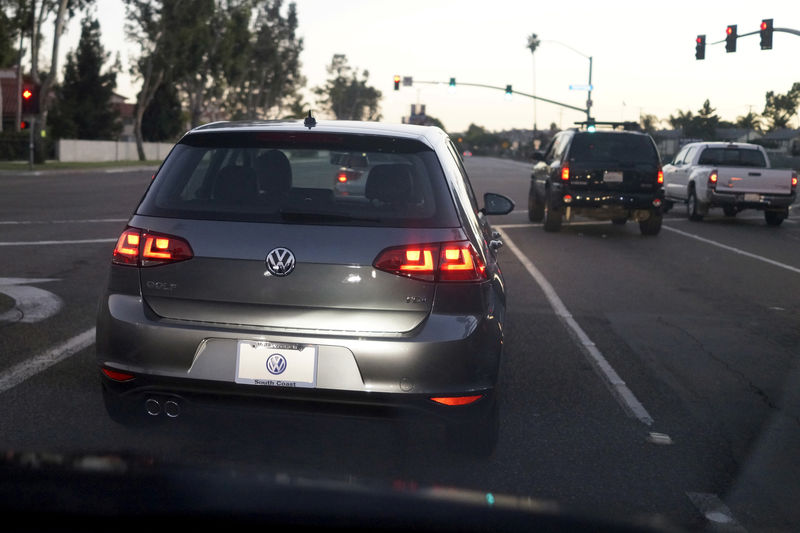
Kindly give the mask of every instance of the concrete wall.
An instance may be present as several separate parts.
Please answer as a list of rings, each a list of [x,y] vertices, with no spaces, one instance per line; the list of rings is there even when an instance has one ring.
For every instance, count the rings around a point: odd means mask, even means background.
[[[99,141],[61,139],[56,142],[56,160],[64,162],[116,161],[139,160],[135,142]],[[174,145],[170,143],[150,143],[146,142],[143,146],[147,160],[159,161],[164,159]]]

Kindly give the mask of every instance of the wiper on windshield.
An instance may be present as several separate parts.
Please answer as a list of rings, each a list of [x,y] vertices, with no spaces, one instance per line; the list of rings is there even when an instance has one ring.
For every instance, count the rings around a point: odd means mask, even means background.
[[[295,221],[320,222],[330,221],[343,222],[380,222],[381,218],[371,217],[361,217],[340,213],[312,211],[295,211],[281,210],[279,215],[286,220]]]

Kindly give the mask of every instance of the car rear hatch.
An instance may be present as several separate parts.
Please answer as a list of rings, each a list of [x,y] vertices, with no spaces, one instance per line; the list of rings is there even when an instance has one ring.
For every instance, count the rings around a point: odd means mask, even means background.
[[[255,133],[234,135],[219,134],[187,139],[172,152],[129,225],[165,239],[177,239],[191,247],[191,259],[139,267],[143,301],[159,316],[169,319],[262,328],[274,331],[368,335],[401,335],[419,326],[431,311],[437,284],[381,270],[372,266],[383,250],[393,247],[465,240],[435,152],[418,141],[335,136],[336,148],[365,152],[383,149],[380,168],[370,170],[362,196],[336,197],[331,189],[340,166],[331,161],[327,138],[295,142],[280,135],[264,137]],[[264,155],[279,162],[266,169],[257,162]]]
[[[702,152],[698,164],[711,167],[717,171],[716,188],[718,192],[729,194],[741,193],[748,194],[791,194],[791,171],[768,169],[766,159],[760,150],[732,145],[724,147],[708,147]]]
[[[567,163],[569,184],[577,190],[584,189],[590,191],[616,191],[626,193],[640,193],[653,192],[659,187],[658,176],[660,169],[660,160],[656,149],[651,139],[646,135],[609,132],[589,132],[576,134],[569,149],[569,159]]]

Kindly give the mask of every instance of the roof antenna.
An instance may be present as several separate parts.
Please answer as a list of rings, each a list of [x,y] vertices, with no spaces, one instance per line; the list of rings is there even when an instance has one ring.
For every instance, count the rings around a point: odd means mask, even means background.
[[[304,122],[304,126],[310,129],[316,126],[317,122],[316,121],[312,116],[311,110],[308,111],[308,115],[305,119]]]

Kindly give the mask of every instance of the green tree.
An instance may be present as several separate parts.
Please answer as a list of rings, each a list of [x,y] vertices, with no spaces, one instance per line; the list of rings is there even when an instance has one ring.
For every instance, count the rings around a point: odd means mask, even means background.
[[[639,123],[642,128],[642,130],[646,132],[651,135],[657,131],[658,124],[660,123],[660,119],[656,116],[652,114],[641,114]]]
[[[773,91],[767,92],[765,97],[766,101],[764,110],[762,114],[764,118],[768,123],[768,127],[769,131],[786,128],[791,120],[797,112],[798,105],[800,102],[800,82],[795,82],[786,94],[777,94]]]
[[[257,0],[252,2],[242,1],[229,20],[230,36],[224,43],[230,50],[230,56],[222,55],[226,59],[223,69],[226,73],[227,83],[226,105],[232,118],[255,119],[277,117],[295,102],[297,91],[307,82],[301,73],[300,54],[303,48],[303,40],[296,34],[298,26],[296,6],[292,1],[284,11],[283,0]],[[254,13],[253,20],[249,25],[250,30],[243,30],[244,14]]]
[[[58,138],[99,139],[114,139],[120,131],[119,113],[111,106],[111,100],[116,84],[116,77],[120,68],[119,60],[103,73],[103,67],[110,57],[103,47],[100,38],[100,27],[98,21],[90,16],[86,16],[82,22],[81,37],[76,49],[68,54],[64,72],[64,81],[56,90],[57,95],[51,107],[51,123],[53,135]]]
[[[761,127],[762,121],[758,114],[749,111],[746,115],[737,117],[735,124],[736,127],[746,129],[761,131]]]
[[[314,89],[314,93],[318,96],[318,103],[322,109],[331,113],[339,120],[380,120],[379,103],[382,96],[382,92],[367,84],[369,73],[365,69],[360,77],[358,70],[350,66],[345,55],[341,54],[335,54],[327,70],[330,77],[324,86],[319,86]]]
[[[150,104],[143,114],[142,131],[144,140],[150,142],[175,141],[184,129],[181,105],[178,92],[174,86],[165,83],[158,87]]]
[[[7,68],[17,64],[19,55],[16,47],[20,30],[18,22],[14,16],[9,16],[6,11],[7,7],[6,4],[11,3],[7,0],[0,0],[0,68]]]

